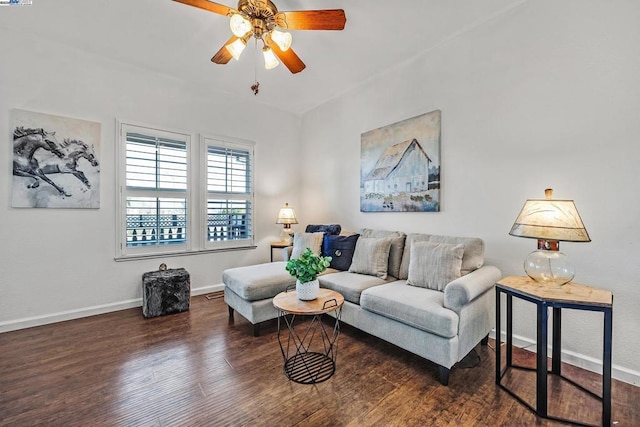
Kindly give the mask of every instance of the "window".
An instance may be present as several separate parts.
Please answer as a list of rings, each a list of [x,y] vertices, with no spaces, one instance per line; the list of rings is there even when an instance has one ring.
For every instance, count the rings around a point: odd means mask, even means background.
[[[120,127],[119,181],[118,252],[117,257],[126,258],[159,254],[184,253],[253,246],[252,210],[253,202],[253,182],[252,178],[253,144],[249,142],[228,141],[224,138],[201,137],[200,142],[201,149],[192,146],[191,135],[122,123]]]
[[[249,143],[242,143],[225,141],[203,136],[202,141],[205,150],[206,170],[206,240],[208,246],[213,247],[224,245],[245,245],[253,240],[252,214],[253,196],[252,162],[253,156],[253,145]]]

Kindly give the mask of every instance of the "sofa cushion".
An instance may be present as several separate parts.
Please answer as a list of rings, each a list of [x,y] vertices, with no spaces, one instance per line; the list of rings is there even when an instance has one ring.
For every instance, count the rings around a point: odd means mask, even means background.
[[[294,237],[292,253],[289,259],[298,258],[305,252],[306,248],[311,248],[312,252],[317,255],[321,255],[321,249],[324,232],[314,232],[312,233],[295,233]]]
[[[407,285],[405,281],[395,281],[386,284],[369,288],[363,291],[360,300],[360,304],[363,309],[437,335],[447,338],[455,337],[458,333],[459,318],[457,313],[443,307],[444,294],[438,291]]]
[[[405,244],[406,234],[402,232],[396,231],[376,230],[364,228],[360,231],[361,237],[384,238],[391,238],[391,246],[390,250],[387,270],[390,275],[397,278],[400,273],[401,263]]]
[[[369,238],[359,237],[356,243],[354,254],[351,264],[348,271],[354,273],[373,275],[386,280],[391,239],[387,238]]]
[[[276,262],[247,266],[228,269],[223,272],[223,283],[236,294],[246,300],[251,301],[255,301],[273,297],[279,293],[286,290],[286,286],[295,285],[296,279],[289,274],[285,269],[286,262]]]
[[[484,244],[483,240],[479,238],[469,237],[443,236],[438,235],[418,234],[408,234],[407,236],[398,279],[407,279],[409,267],[411,249],[413,242],[422,241],[428,241],[436,243],[464,244],[465,248],[462,260],[461,271],[462,276],[483,266],[484,260]]]
[[[426,241],[424,242],[414,242],[411,250],[407,284],[411,285],[440,291],[444,291],[446,285],[461,276],[460,270],[465,246],[461,244],[457,245],[445,243],[434,243]]]
[[[346,300],[359,305],[362,291],[369,288],[387,283],[385,280],[374,276],[347,272],[336,272],[338,273],[319,276],[319,280],[321,287],[333,290],[342,294]]]
[[[343,271],[347,271],[350,267],[355,250],[356,243],[358,239],[359,235],[357,234],[349,236],[331,235],[325,234],[323,242],[322,255],[331,257],[330,267]]]
[[[341,225],[337,224],[319,225],[315,225],[311,224],[306,226],[305,232],[309,233],[318,232],[322,232],[328,235],[339,235],[341,232]]]

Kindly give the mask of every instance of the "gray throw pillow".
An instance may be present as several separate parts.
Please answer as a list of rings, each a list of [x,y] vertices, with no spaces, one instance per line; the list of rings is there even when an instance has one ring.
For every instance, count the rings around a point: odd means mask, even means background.
[[[411,249],[407,284],[418,287],[422,287],[434,290],[443,291],[446,285],[461,276],[460,272],[464,250],[464,245],[460,244],[436,243],[426,241],[424,242],[414,242]]]
[[[382,279],[386,279],[388,266],[389,254],[391,243],[391,239],[387,238],[366,238],[360,237],[357,241],[349,272],[376,276]]]
[[[313,233],[295,233],[294,237],[292,253],[291,254],[290,259],[298,258],[305,252],[306,248],[311,248],[312,252],[317,255],[321,255],[321,249],[324,233],[322,232],[317,232]]]
[[[406,234],[398,231],[375,230],[373,229],[363,228],[360,233],[361,237],[374,238],[391,238],[391,247],[389,252],[388,269],[388,274],[396,278],[399,277],[405,242]]]

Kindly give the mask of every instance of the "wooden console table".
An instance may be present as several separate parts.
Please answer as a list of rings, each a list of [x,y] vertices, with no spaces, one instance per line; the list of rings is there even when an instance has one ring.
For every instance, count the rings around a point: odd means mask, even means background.
[[[609,291],[571,282],[560,287],[552,287],[539,284],[528,277],[510,276],[496,282],[496,365],[495,380],[497,384],[524,405],[541,417],[577,425],[588,425],[582,422],[560,418],[549,414],[547,406],[547,374],[556,375],[602,402],[602,426],[611,426],[611,375],[612,353],[612,312],[613,294]],[[562,308],[602,312],[604,317],[603,362],[602,395],[597,394],[561,375],[561,312]],[[513,365],[512,360],[512,300],[513,296],[537,304],[536,375],[536,403],[535,408],[501,383],[502,378],[509,369],[513,368],[527,370],[535,370],[531,368]],[[501,355],[501,293],[506,294],[506,366],[502,370]],[[552,367],[550,372],[547,367],[548,325],[548,308],[553,308]]]

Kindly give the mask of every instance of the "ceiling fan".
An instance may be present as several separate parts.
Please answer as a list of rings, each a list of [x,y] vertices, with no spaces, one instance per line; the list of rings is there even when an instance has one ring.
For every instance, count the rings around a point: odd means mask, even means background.
[[[343,30],[347,19],[343,9],[292,11],[279,11],[273,2],[269,0],[239,0],[238,4],[236,9],[206,0],[173,0],[178,2],[230,17],[230,27],[233,35],[210,60],[218,64],[227,64],[232,57],[238,60],[248,41],[252,37],[263,42],[262,50],[265,61],[265,68],[270,69],[275,67],[279,64],[278,59],[293,73],[297,73],[303,70],[306,66],[291,48],[292,37],[290,33],[278,30],[278,28],[286,30]]]

